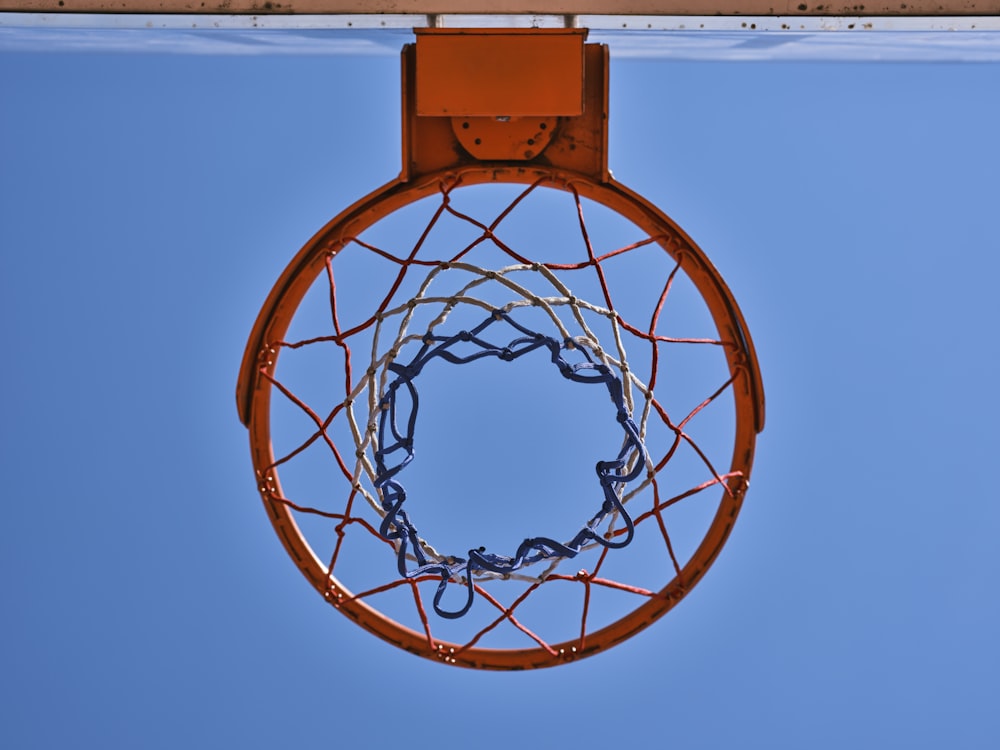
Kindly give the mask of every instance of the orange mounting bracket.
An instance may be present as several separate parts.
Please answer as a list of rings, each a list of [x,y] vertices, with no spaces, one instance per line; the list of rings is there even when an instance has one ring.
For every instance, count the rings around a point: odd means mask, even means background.
[[[586,29],[416,29],[417,42],[403,48],[403,132],[401,181],[407,181],[428,173],[474,163],[495,162],[500,166],[529,166],[532,162],[583,174],[599,182],[607,182],[608,51],[605,45],[585,44]]]

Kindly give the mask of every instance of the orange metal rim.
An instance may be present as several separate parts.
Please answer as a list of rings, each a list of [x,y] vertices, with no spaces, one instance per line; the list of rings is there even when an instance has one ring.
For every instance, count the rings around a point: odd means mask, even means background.
[[[578,174],[537,166],[514,167],[484,163],[422,176],[413,182],[393,181],[348,208],[317,233],[288,265],[264,304],[249,339],[240,372],[237,395],[240,418],[249,429],[251,452],[260,490],[268,515],[289,555],[317,591],[357,624],[397,647],[420,656],[472,668],[506,670],[554,666],[602,651],[631,637],[664,615],[691,590],[718,556],[739,513],[752,468],[756,436],[764,424],[764,401],[757,358],[746,325],[731,292],[705,255],[671,219],[644,199],[615,182],[602,183]],[[652,598],[613,624],[587,634],[585,643],[565,642],[548,649],[490,649],[445,642],[428,643],[428,636],[390,619],[357,598],[332,575],[299,530],[288,506],[273,499],[282,495],[270,438],[270,382],[261,374],[274,372],[278,353],[268,343],[282,339],[304,295],[322,271],[327,258],[337,253],[349,239],[393,212],[439,190],[441,183],[469,185],[499,182],[529,184],[545,178],[547,187],[576,190],[581,196],[611,208],[660,240],[661,247],[679,263],[702,295],[722,337],[739,345],[726,349],[727,362],[734,379],[735,421],[733,450],[730,471],[741,475],[730,480],[706,535],[685,567]]]

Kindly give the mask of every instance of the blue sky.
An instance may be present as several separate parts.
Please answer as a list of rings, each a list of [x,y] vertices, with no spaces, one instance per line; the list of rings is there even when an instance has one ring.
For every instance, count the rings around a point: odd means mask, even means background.
[[[338,56],[131,54],[7,51],[0,55],[0,281],[7,340],[2,436],[8,501],[2,554],[7,590],[0,684],[0,735],[9,747],[243,747],[432,744],[495,746],[563,741],[594,749],[623,741],[686,748],[994,747],[1000,735],[996,536],[1000,528],[994,478],[1000,364],[994,347],[1000,244],[996,232],[1000,67],[994,64],[693,62],[619,58],[613,59],[610,161],[616,178],[660,206],[704,248],[736,294],[756,342],[769,405],[751,489],[734,533],[711,572],[675,610],[627,643],[578,664],[523,674],[475,673],[421,660],[385,645],[327,606],[290,564],[261,507],[232,393],[248,332],[269,288],[299,247],[333,215],[398,173],[398,61],[394,54]]]

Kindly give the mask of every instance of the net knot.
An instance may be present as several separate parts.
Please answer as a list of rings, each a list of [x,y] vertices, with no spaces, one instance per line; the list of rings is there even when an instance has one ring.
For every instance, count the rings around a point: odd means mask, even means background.
[[[412,381],[414,377],[418,374],[418,370],[412,365],[408,365],[398,366],[394,365],[393,370],[397,372],[400,376],[400,379],[404,382]]]

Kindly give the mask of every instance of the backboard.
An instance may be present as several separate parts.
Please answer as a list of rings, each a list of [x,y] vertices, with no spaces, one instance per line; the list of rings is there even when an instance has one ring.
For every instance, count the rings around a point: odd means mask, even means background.
[[[626,2],[543,0],[532,3],[515,0],[488,3],[481,0],[416,0],[361,2],[357,0],[210,0],[204,3],[179,0],[0,0],[0,49],[59,48],[229,54],[395,54],[414,28],[526,27],[591,29],[590,41],[609,44],[612,56],[700,60],[1000,61],[1000,0],[917,0],[905,3],[882,0],[875,3],[789,1],[779,4],[757,0],[630,0]]]

